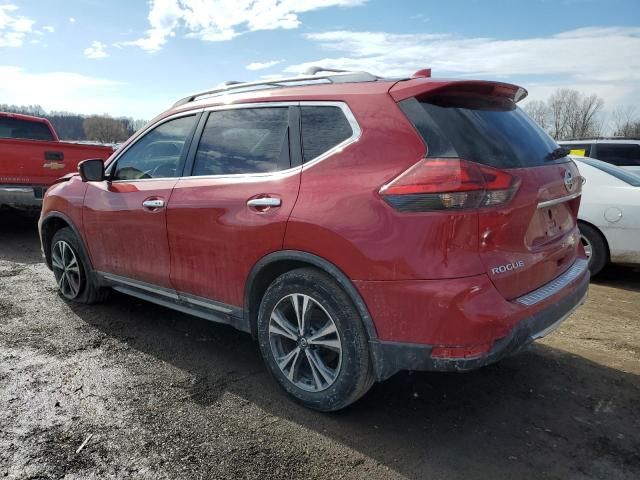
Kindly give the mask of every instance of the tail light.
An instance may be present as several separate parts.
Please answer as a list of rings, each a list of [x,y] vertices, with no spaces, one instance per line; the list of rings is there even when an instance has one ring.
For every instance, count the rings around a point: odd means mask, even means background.
[[[456,209],[469,209],[503,205],[508,203],[513,197],[521,181],[516,177],[502,170],[460,159],[449,158],[441,159],[435,158],[421,160],[380,189],[380,193],[386,202],[399,211],[406,212],[417,212]]]

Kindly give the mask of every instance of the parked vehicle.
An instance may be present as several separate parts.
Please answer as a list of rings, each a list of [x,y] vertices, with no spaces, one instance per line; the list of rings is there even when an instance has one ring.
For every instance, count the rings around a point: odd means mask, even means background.
[[[91,158],[106,159],[113,151],[112,147],[93,144],[82,144],[67,142],[61,142],[52,126],[46,119],[25,115],[0,112],[0,208],[4,205],[21,208],[40,208],[44,191],[58,178],[70,172],[76,172],[79,161]]]
[[[612,137],[604,137],[600,138],[559,141],[558,144],[564,146],[569,149],[572,155],[582,157],[590,157],[626,169],[636,172],[640,172],[640,139],[636,138]]]
[[[584,179],[582,200],[578,216],[582,242],[589,260],[589,266],[592,275],[597,275],[607,263],[640,264],[640,175],[592,158],[573,157]]]
[[[521,87],[497,82],[431,79],[428,71],[417,72],[412,78],[387,80],[364,72],[339,72],[314,69],[308,76],[233,85],[184,97],[122,146],[107,162],[87,161],[80,165],[80,175],[70,176],[47,191],[40,222],[43,252],[65,299],[87,303],[102,299],[109,288],[249,332],[256,338],[269,371],[292,397],[308,407],[325,411],[340,409],[360,398],[376,380],[381,381],[401,370],[465,371],[492,363],[555,329],[585,298],[590,276],[576,223],[581,188],[577,166],[515,103],[527,94]]]

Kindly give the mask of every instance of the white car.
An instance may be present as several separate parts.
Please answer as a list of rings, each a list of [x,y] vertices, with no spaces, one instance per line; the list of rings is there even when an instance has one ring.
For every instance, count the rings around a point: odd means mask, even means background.
[[[596,275],[607,263],[640,264],[640,175],[592,158],[572,156],[584,180],[582,197],[578,217],[582,241],[589,260],[589,265],[592,275]]]

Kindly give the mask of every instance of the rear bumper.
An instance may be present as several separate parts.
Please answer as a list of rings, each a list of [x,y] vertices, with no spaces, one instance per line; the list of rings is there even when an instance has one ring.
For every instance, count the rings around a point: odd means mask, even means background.
[[[496,322],[512,321],[512,325],[507,334],[491,341],[492,347],[485,353],[477,356],[462,358],[435,358],[431,356],[433,346],[456,345],[456,341],[440,341],[434,344],[421,344],[379,340],[370,343],[377,380],[383,380],[402,370],[429,371],[468,371],[493,363],[505,357],[516,353],[532,342],[552,332],[574,311],[586,300],[589,282],[589,274],[586,260],[578,259],[573,267],[552,282],[533,292],[511,302],[507,302],[515,308],[512,312],[518,311],[517,319],[500,317],[500,305],[495,305]],[[478,345],[487,342],[484,337],[466,345]],[[540,300],[535,304],[527,304],[536,298]],[[469,326],[474,323],[474,319],[468,319]],[[549,289],[554,286],[558,287],[554,292]]]
[[[24,185],[8,185],[0,184],[0,206],[5,205],[18,208],[40,208],[42,204],[44,193],[46,191],[46,187],[42,186]]]

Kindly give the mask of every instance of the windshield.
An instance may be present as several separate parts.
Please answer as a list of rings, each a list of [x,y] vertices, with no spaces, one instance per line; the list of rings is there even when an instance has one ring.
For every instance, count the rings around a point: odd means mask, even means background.
[[[452,95],[429,96],[425,101],[412,98],[400,102],[400,107],[414,125],[426,143],[428,157],[447,158],[461,158],[498,168],[524,168],[568,161],[565,155],[552,155],[558,148],[556,142],[545,132],[525,113],[510,100],[505,98]]]
[[[625,170],[605,162],[596,159],[588,158],[580,158],[575,160],[577,160],[600,170],[611,175],[620,180],[634,187],[640,187],[640,175],[634,174],[633,172]]]

